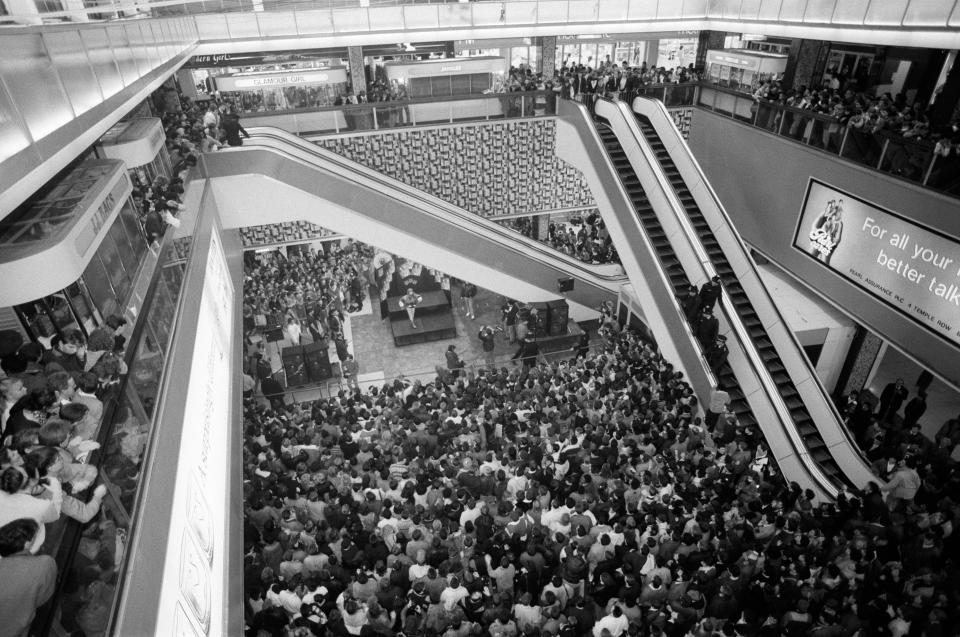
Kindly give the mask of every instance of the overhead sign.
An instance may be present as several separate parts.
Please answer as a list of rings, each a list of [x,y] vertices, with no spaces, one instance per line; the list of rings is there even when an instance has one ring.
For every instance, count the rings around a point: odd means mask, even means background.
[[[231,91],[306,85],[314,85],[336,83],[345,83],[347,79],[346,69],[341,67],[321,72],[295,71],[280,73],[249,75],[226,75],[215,78],[217,91]]]
[[[923,225],[812,178],[811,177],[793,242],[794,247],[955,346],[960,345],[960,241]]]

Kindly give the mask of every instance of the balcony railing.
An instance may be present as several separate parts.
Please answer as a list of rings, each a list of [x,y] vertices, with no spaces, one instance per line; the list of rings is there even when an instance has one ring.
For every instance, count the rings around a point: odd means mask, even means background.
[[[299,135],[330,134],[387,129],[421,125],[440,125],[461,122],[546,116],[556,114],[556,94],[550,91],[514,92],[423,98],[400,101],[387,101],[362,104],[263,112],[249,112],[241,114],[245,126],[274,126]]]
[[[876,132],[852,127],[832,116],[765,101],[758,101],[749,94],[703,82],[698,89],[695,104],[719,114],[725,115],[804,145],[953,196],[960,196],[960,160],[955,151],[945,157],[935,152],[936,144],[932,141],[907,138],[890,131],[881,130]]]

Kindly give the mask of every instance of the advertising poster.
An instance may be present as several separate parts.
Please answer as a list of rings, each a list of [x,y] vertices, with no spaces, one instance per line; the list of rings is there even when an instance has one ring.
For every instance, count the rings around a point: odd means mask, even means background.
[[[957,239],[935,231],[817,180],[811,177],[792,245],[821,264],[875,296],[954,345],[960,347],[960,244]]]

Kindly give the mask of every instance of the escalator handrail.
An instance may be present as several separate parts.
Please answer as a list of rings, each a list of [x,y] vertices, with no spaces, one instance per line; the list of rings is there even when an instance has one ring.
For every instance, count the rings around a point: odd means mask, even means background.
[[[844,439],[853,451],[852,457],[859,459],[865,471],[872,473],[859,451],[859,447],[852,438],[836,405],[827,392],[802,346],[777,305],[773,300],[766,287],[762,282],[744,241],[738,231],[730,233],[737,245],[746,264],[752,269],[754,274],[761,283],[761,293],[767,297],[768,305],[772,307],[778,321],[784,326],[784,330],[810,372],[809,376],[814,382],[814,386],[827,406],[829,411],[834,417],[835,425],[843,435]],[[666,127],[683,149],[700,181],[705,187],[717,211],[730,229],[736,228],[730,217],[699,163],[686,142],[673,125]],[[672,123],[672,119],[662,102],[639,97],[630,106],[631,116],[635,117],[636,110],[633,105],[642,99],[648,103],[652,103],[654,109],[659,112],[662,118]],[[655,132],[661,136],[660,130],[654,125]],[[687,182],[686,178],[681,172],[681,177]],[[827,446],[833,456],[832,447]],[[696,195],[691,190],[691,194],[696,199]],[[697,206],[702,208],[697,200]],[[818,432],[821,427],[817,424]],[[677,166],[678,172],[681,167]],[[842,466],[840,468],[846,472]],[[866,485],[856,485],[862,487]]]
[[[572,101],[568,103],[570,107],[581,111],[581,114],[589,124],[585,129],[598,148],[602,149],[600,156],[608,172],[613,175],[621,195],[627,203],[632,201],[621,178],[607,152],[589,112],[583,104]],[[685,315],[679,301],[674,293],[672,284],[668,278],[664,267],[659,267],[657,273],[669,294],[675,314],[674,318],[688,337],[696,343],[691,327],[685,319]],[[712,369],[707,365],[703,356],[699,356],[698,360],[712,388],[719,387],[718,380]],[[642,235],[647,239],[650,251],[658,262],[656,251],[631,202],[631,209],[632,216],[640,227]]]
[[[318,159],[336,165],[353,179],[358,175],[380,187],[403,193],[405,197],[416,201],[417,207],[422,209],[426,206],[437,210],[446,216],[455,218],[462,229],[477,235],[493,234],[508,241],[500,243],[519,253],[535,252],[541,260],[552,260],[560,262],[564,270],[574,270],[577,277],[598,287],[616,291],[627,279],[625,274],[612,275],[599,273],[587,264],[521,234],[504,228],[493,221],[467,211],[425,192],[307,141],[289,132],[273,127],[250,127],[249,146],[260,146],[277,150],[272,145],[257,143],[266,140],[274,140],[294,146],[298,150]],[[218,152],[231,152],[229,148]],[[477,227],[482,228],[484,232],[478,231]]]
[[[727,322],[747,356],[750,365],[779,417],[780,427],[789,441],[794,453],[813,481],[821,490],[832,498],[840,491],[812,457],[811,453],[793,423],[793,418],[768,369],[761,359],[754,343],[742,322],[728,294],[721,295],[720,300]],[[622,102],[610,103],[622,118],[650,164],[648,168],[655,173],[660,182],[666,179],[661,167],[647,141],[640,130],[630,106]],[[699,246],[705,256],[706,252],[699,238],[689,224],[680,223],[683,230],[688,233],[687,239],[690,244]],[[674,214],[686,219],[686,212],[679,209],[679,202],[671,186],[669,192],[674,194],[668,197]],[[717,273],[709,260],[703,266],[707,279]]]

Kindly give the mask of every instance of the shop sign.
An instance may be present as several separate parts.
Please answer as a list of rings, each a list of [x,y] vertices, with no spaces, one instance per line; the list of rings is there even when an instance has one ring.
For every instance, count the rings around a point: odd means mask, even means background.
[[[234,83],[235,87],[239,89],[244,88],[255,88],[320,83],[325,83],[329,80],[329,75],[325,73],[311,73],[313,74],[284,75],[260,77],[240,78],[235,78]]]

